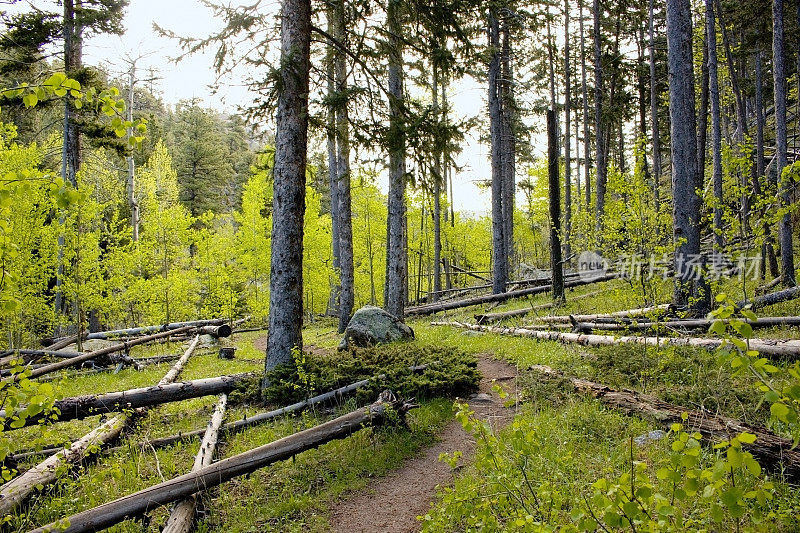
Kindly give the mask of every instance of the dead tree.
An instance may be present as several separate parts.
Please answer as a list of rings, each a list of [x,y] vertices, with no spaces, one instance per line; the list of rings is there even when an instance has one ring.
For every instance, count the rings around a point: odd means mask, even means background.
[[[542,330],[534,330],[527,328],[514,328],[474,325],[456,322],[433,322],[434,326],[449,326],[504,335],[527,337],[543,340],[548,340],[572,343],[588,346],[616,346],[626,344],[637,344],[660,347],[665,346],[687,346],[712,351],[722,347],[725,341],[716,338],[678,337],[629,336],[619,336],[588,334]],[[796,359],[800,355],[800,340],[750,339],[748,348],[764,355]]]
[[[195,472],[204,467],[212,465],[218,439],[220,427],[224,419],[227,402],[227,394],[222,394],[216,406],[201,443],[191,472]],[[195,493],[175,505],[161,533],[189,533],[192,528],[199,493]]]
[[[599,383],[573,377],[568,378],[575,390],[586,393],[598,399],[605,404],[621,410],[628,414],[641,415],[654,420],[665,428],[670,428],[673,423],[681,423],[689,431],[696,431],[713,442],[730,439],[744,432],[750,433],[756,436],[756,441],[751,444],[743,444],[744,448],[760,460],[763,465],[774,471],[782,471],[787,478],[794,480],[800,478],[800,450],[793,448],[791,440],[779,436],[761,427],[756,427],[722,415],[717,415],[704,410],[700,411],[668,403],[651,396],[631,390],[616,390]],[[564,377],[561,373],[547,366],[535,365],[529,368],[545,375],[560,378]],[[687,421],[682,419],[683,412],[688,415]]]
[[[504,301],[515,298],[544,293],[548,292],[552,290],[552,284],[497,294],[485,295],[462,300],[442,302],[435,304],[406,309],[406,316],[419,316],[433,314],[439,312],[471,306]],[[594,278],[580,279],[564,283],[565,288],[574,287],[616,279],[616,274],[601,274]]]
[[[62,533],[74,533],[95,531],[106,528],[125,520],[140,515],[158,507],[190,496],[196,492],[206,490],[279,461],[288,459],[307,450],[313,449],[333,440],[346,438],[363,427],[379,426],[398,413],[402,416],[416,405],[396,399],[389,391],[385,391],[375,403],[309,429],[294,434],[167,481],[67,518],[68,526],[59,530],[60,521],[34,530],[30,533],[41,533],[58,530]]]
[[[155,386],[108,393],[67,398],[55,402],[54,407],[60,411],[56,414],[43,414],[26,418],[23,427],[36,424],[46,419],[60,422],[84,418],[100,414],[176,402],[188,399],[231,392],[254,375],[249,373],[226,376],[222,376],[177,383],[160,384]],[[5,432],[17,428],[12,425],[15,418],[0,410],[0,419],[4,418],[3,425]]]
[[[44,487],[56,481],[64,466],[70,466],[80,464],[93,448],[103,445],[116,439],[132,419],[131,415],[124,413],[114,417],[72,444],[67,448],[60,448],[56,453],[18,477],[0,487],[0,516],[4,516],[10,513],[26,499],[38,487]],[[165,376],[159,381],[159,385],[166,385],[175,379],[193,352],[197,343],[193,342],[181,358]]]

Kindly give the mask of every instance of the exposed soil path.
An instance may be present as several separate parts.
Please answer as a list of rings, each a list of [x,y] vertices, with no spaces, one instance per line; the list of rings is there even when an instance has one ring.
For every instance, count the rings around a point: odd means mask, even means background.
[[[373,481],[363,490],[353,494],[347,499],[334,503],[330,513],[331,531],[346,533],[365,532],[402,533],[419,531],[420,524],[416,517],[425,514],[436,495],[436,487],[452,482],[452,472],[448,464],[438,460],[440,454],[461,451],[465,460],[470,460],[475,448],[475,441],[463,429],[459,422],[453,421],[444,428],[440,435],[440,441],[423,451],[420,456],[409,459],[398,469],[386,476]],[[515,397],[517,370],[514,366],[481,354],[477,364],[482,376],[479,392],[469,400],[470,407],[478,417],[489,422],[494,430],[501,429],[513,419],[515,409],[503,407],[504,401],[492,390],[493,379],[507,391],[511,397]]]

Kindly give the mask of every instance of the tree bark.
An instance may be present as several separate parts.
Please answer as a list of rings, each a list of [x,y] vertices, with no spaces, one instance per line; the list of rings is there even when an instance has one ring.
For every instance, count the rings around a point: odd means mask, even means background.
[[[784,32],[784,0],[773,0],[773,64],[776,130],[776,158],[779,192],[783,208],[787,210],[778,223],[778,231],[781,253],[781,273],[783,284],[787,287],[794,287],[796,283],[793,252],[791,215],[788,211],[792,203],[790,178],[783,178],[783,169],[788,165],[787,154],[787,126],[786,109],[787,89],[785,59]]]
[[[501,55],[499,23],[493,10],[489,15],[489,46],[491,50],[491,57],[488,70],[488,78],[489,90],[488,99],[490,126],[491,160],[492,176],[491,183],[492,205],[493,278],[493,291],[496,295],[505,292],[508,279],[508,270],[503,206],[504,174],[503,170],[502,115],[502,100],[500,86],[501,66]]]
[[[281,364],[293,364],[293,351],[302,349],[303,297],[303,228],[305,205],[311,22],[311,0],[284,0],[281,12],[281,90],[278,96],[275,148],[272,241],[271,249],[269,331],[265,368],[268,372]],[[265,377],[263,387],[269,385]]]
[[[697,133],[698,153],[697,151],[699,179],[702,184],[703,189],[705,189],[705,175],[707,155],[707,145],[708,123],[710,91],[709,56],[707,32],[704,32],[705,37],[701,45],[702,49],[700,100],[698,115],[698,126]]]
[[[508,278],[514,261],[514,252],[513,225],[515,194],[516,144],[514,127],[515,121],[515,106],[513,88],[514,84],[513,73],[513,56],[511,40],[510,23],[507,16],[503,23],[502,34],[502,54],[500,84],[502,119],[502,130],[501,134],[502,150],[502,166],[503,178],[502,205],[504,229],[503,233],[507,275]]]
[[[658,111],[658,86],[656,73],[655,52],[654,15],[654,0],[649,0],[648,17],[649,47],[650,93],[652,133],[653,169],[654,198],[657,211],[660,209],[660,188],[662,168],[661,151],[660,133]]]
[[[686,0],[667,0],[667,23],[671,132],[673,196],[673,237],[677,246],[674,257],[675,265],[675,282],[674,303],[682,308],[691,305],[698,312],[709,309],[708,294],[703,294],[702,274],[687,267],[688,261],[700,259],[700,199],[697,192],[699,184],[695,106],[694,81],[692,54],[692,31],[690,2]]]
[[[195,472],[212,464],[218,440],[219,431],[224,419],[227,402],[227,394],[222,394],[216,406],[202,440],[191,471]],[[198,492],[177,503],[173,509],[161,533],[189,533],[193,525],[197,501],[200,496]]]
[[[189,496],[200,490],[207,490],[235,478],[322,445],[333,440],[345,438],[364,427],[381,425],[389,419],[390,414],[403,416],[413,405],[387,398],[390,394],[383,393],[377,402],[327,422],[218,462],[191,473],[180,476],[143,490],[78,514],[68,517],[69,527],[59,530],[63,533],[74,533],[100,530],[163,505]],[[58,530],[58,522],[33,530],[33,533]]]
[[[565,165],[564,200],[564,237],[565,255],[568,262],[571,255],[571,248],[570,243],[572,231],[572,191],[571,158],[571,76],[570,53],[569,14],[569,0],[564,0],[564,34],[565,38],[564,53],[565,81],[565,132],[564,143]]]
[[[724,203],[723,192],[721,141],[720,97],[715,17],[714,11],[713,0],[706,0],[706,47],[708,51],[708,71],[711,108],[712,128],[713,187],[715,202],[713,211],[715,252],[722,253],[724,245],[723,210]]]
[[[764,156],[764,130],[765,122],[763,92],[763,74],[762,70],[763,56],[763,51],[759,48],[756,54],[756,78],[755,82],[756,116],[756,172],[753,178],[753,188],[754,196],[760,199],[762,195],[761,179],[765,178]],[[772,226],[764,222],[764,242],[762,246],[762,274],[768,265],[771,277],[777,278],[780,274],[774,247],[774,236],[772,232]]]
[[[564,300],[563,264],[561,250],[561,216],[560,209],[561,205],[560,196],[559,161],[559,156],[557,142],[556,111],[552,109],[547,111],[548,151],[549,210],[550,214],[550,245],[552,290],[553,300],[557,302]]]
[[[443,177],[443,154],[437,149],[434,159],[433,180],[433,220],[434,240],[433,277],[434,275],[432,300],[436,302],[442,289],[441,279],[442,275],[441,269],[442,265],[441,222],[442,217],[441,210],[441,200]],[[431,83],[433,102],[433,110],[434,116],[437,121],[441,121],[442,117],[439,102],[439,68],[438,64],[434,59],[432,66],[432,83]]]
[[[387,21],[389,37],[388,77],[390,112],[389,143],[389,181],[387,227],[387,255],[384,298],[384,306],[387,312],[397,317],[402,317],[407,297],[408,268],[405,202],[406,194],[406,142],[403,118],[404,85],[403,62],[403,27],[401,17],[402,4],[397,0],[389,0],[387,4]]]
[[[605,404],[621,410],[628,414],[642,415],[654,420],[667,430],[675,423],[681,423],[689,433],[696,431],[702,434],[704,438],[714,442],[731,439],[744,432],[756,435],[756,443],[743,445],[744,449],[752,453],[763,465],[772,470],[782,472],[788,479],[797,480],[800,476],[800,451],[794,449],[790,440],[776,435],[761,427],[756,427],[722,415],[716,415],[705,410],[699,411],[661,401],[655,397],[630,390],[616,390],[606,385],[570,376],[569,380],[577,391],[587,393]],[[534,365],[530,369],[549,376],[564,377],[561,373],[546,366]],[[682,413],[688,413],[688,418],[684,421]]]
[[[594,22],[593,26],[594,48],[595,83],[595,127],[596,187],[596,230],[598,239],[602,239],[604,209],[607,178],[607,166],[606,129],[603,119],[603,71],[601,51],[601,23],[600,0],[593,0],[593,12]]]
[[[336,277],[332,285],[328,308],[335,316],[339,316],[340,304],[341,283],[340,270],[341,266],[340,245],[341,235],[339,229],[339,220],[338,169],[336,107],[336,69],[337,55],[342,53],[333,45],[329,43],[326,64],[327,90],[329,101],[327,113],[326,130],[328,165],[328,176],[330,191],[333,268]],[[329,34],[336,37],[335,7],[329,3],[326,7],[326,14]]]
[[[353,312],[354,302],[354,261],[351,198],[351,180],[350,159],[349,100],[347,96],[348,86],[347,61],[344,53],[339,50],[335,57],[336,88],[339,102],[336,112],[337,162],[338,229],[339,233],[340,273],[341,289],[339,307],[339,333],[344,333]],[[335,9],[336,36],[340,43],[347,46],[347,20],[344,0],[336,0]]]
[[[591,140],[589,128],[589,108],[588,99],[587,76],[584,23],[583,0],[579,0],[579,6],[580,16],[579,20],[580,40],[582,91],[583,117],[584,151],[584,182],[585,204],[588,213],[591,208],[591,173],[590,150]]]

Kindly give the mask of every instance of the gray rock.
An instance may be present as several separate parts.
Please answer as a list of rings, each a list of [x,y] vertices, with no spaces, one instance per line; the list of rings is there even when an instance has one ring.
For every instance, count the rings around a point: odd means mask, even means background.
[[[382,309],[372,306],[365,306],[358,310],[350,320],[338,349],[342,351],[354,347],[371,347],[378,344],[389,343],[402,340],[414,340],[414,331],[399,319]]]
[[[661,439],[666,436],[665,432],[661,430],[655,430],[647,433],[634,438],[635,443],[640,446],[644,446],[650,441],[656,441]]]

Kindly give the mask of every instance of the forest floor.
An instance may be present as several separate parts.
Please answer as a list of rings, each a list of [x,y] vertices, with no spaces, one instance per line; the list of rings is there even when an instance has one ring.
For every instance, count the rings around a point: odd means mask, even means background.
[[[451,454],[457,451],[462,453],[461,465],[469,462],[474,452],[476,444],[472,436],[467,433],[459,422],[453,420],[438,435],[439,440],[432,446],[423,450],[421,454],[406,461],[399,468],[383,478],[373,480],[363,489],[332,505],[329,518],[332,531],[344,533],[364,533],[380,531],[386,533],[405,533],[420,530],[421,524],[416,517],[425,514],[435,500],[437,488],[451,483],[453,479],[453,470],[450,465],[440,460],[440,454]],[[515,415],[513,405],[507,407],[505,402],[493,388],[496,384],[502,387],[511,398],[516,398],[517,368],[486,354],[478,354],[478,369],[482,376],[478,392],[469,399],[469,403],[477,418],[487,422],[496,433],[509,424]]]
[[[529,368],[544,364],[570,375],[603,383],[612,387],[633,389],[676,404],[723,414],[785,434],[786,428],[773,422],[752,377],[734,375],[727,360],[718,354],[690,347],[653,348],[644,346],[591,347],[431,326],[432,321],[474,322],[473,315],[488,310],[481,306],[409,320],[417,339],[406,350],[453,350],[476,357],[483,376],[478,394],[465,398],[478,417],[490,422],[504,453],[525,450],[523,466],[514,455],[500,459],[514,469],[501,472],[509,481],[525,469],[533,486],[553,486],[564,497],[586,494],[597,480],[629,470],[631,454],[653,471],[669,456],[667,441],[633,448],[633,440],[661,427],[652,420],[615,411],[559,382],[547,382]],[[486,455],[487,443],[479,442],[454,419],[454,397],[421,398],[419,407],[408,414],[408,426],[392,425],[358,432],[237,479],[208,492],[196,531],[204,533],[223,532],[429,531],[436,533],[470,529],[471,519],[497,490]],[[217,399],[206,397],[152,408],[121,442],[124,447],[88,462],[37,495],[1,528],[5,531],[25,531],[145,488],[189,471],[200,443],[195,440],[156,450],[142,445],[143,441],[205,426]],[[566,305],[557,309],[537,309],[524,318],[507,319],[500,325],[521,325],[548,314],[607,312],[669,301],[669,286],[659,287],[645,298],[627,282],[617,280],[568,291]],[[328,408],[320,408],[227,436],[220,445],[219,458],[229,457],[318,424],[372,401],[365,396]],[[264,332],[249,332],[223,341],[238,348],[235,360],[218,359],[215,348],[202,349],[190,359],[180,379],[185,380],[263,370]],[[118,373],[66,372],[52,383],[57,398],[147,386],[158,381],[173,363],[162,363],[137,371],[127,367]],[[99,425],[99,415],[87,419],[22,429],[9,433],[12,449],[70,441]],[[777,475],[772,514],[764,524],[743,523],[744,529],[796,531],[800,528],[800,490]],[[306,325],[303,333],[310,359],[322,359],[333,355],[340,340],[334,321],[322,319]],[[110,529],[114,533],[157,533],[169,514],[168,506],[152,511],[148,520],[128,520]],[[182,353],[186,346],[174,343],[132,348],[132,357]],[[546,294],[497,305],[495,312],[547,304],[551,297]],[[794,300],[763,310],[764,316],[800,315],[800,302]],[[231,404],[229,421],[264,410],[258,402]],[[798,328],[780,327],[757,330],[762,338],[800,338]],[[558,510],[547,521],[552,525],[571,524],[570,512]],[[440,455],[457,451],[463,454],[455,471]],[[494,389],[496,383],[507,389],[509,397],[502,400]],[[703,523],[708,529],[725,530],[735,525]],[[508,517],[517,511],[512,502],[499,510]],[[722,287],[734,298],[741,297],[734,286]],[[707,449],[703,460],[714,460],[714,449]],[[19,466],[28,467],[41,461],[37,456]],[[694,503],[684,504],[687,513],[697,513]],[[792,361],[775,361],[783,371]]]

